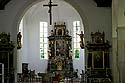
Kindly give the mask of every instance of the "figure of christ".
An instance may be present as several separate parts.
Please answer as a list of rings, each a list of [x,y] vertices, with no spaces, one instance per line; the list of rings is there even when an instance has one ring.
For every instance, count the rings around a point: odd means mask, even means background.
[[[48,12],[50,16],[50,26],[52,23],[52,11],[51,11],[53,6],[59,6],[56,4],[52,4],[52,1],[50,0],[48,4],[46,5],[42,5],[44,6],[48,6],[49,8]]]

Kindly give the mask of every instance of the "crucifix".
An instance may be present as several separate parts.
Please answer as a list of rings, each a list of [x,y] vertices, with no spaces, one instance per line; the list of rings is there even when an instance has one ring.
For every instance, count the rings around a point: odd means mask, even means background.
[[[50,17],[50,26],[52,23],[52,11],[51,13],[52,6],[59,6],[56,4],[52,4],[52,1],[50,0],[48,4],[46,5],[42,5],[44,6],[48,6],[49,8],[48,12]]]

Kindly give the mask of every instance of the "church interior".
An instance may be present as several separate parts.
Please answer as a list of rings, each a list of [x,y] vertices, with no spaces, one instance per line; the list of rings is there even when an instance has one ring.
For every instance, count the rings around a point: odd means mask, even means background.
[[[125,9],[124,0],[0,0],[0,61],[0,83],[125,83],[125,78],[124,80],[125,73],[124,68],[125,70],[125,37],[124,39],[125,31]]]

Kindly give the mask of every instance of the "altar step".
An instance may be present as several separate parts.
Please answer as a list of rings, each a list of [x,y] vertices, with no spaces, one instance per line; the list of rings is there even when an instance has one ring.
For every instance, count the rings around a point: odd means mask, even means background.
[[[76,81],[70,82],[72,81],[60,82],[55,81],[51,83],[83,83],[85,82]],[[14,82],[17,83],[44,83],[42,82]]]
[[[16,83],[42,83],[43,82],[42,77],[37,77],[33,78],[30,78],[18,79],[18,82]],[[52,83],[80,83],[81,81],[81,79],[79,78],[71,78],[73,79],[69,78],[67,78],[63,80],[65,82],[59,82],[52,80],[54,81]],[[51,80],[53,79],[46,79],[47,82],[51,81],[49,82],[53,81]],[[48,80],[49,80],[50,81],[48,81]]]
[[[79,79],[72,79],[74,80],[69,79],[65,79],[64,82],[53,81],[52,83],[81,83],[81,80]],[[31,79],[33,80],[29,80],[20,82],[15,82],[18,83],[42,83],[42,80],[37,80],[39,79],[35,80],[37,79]]]

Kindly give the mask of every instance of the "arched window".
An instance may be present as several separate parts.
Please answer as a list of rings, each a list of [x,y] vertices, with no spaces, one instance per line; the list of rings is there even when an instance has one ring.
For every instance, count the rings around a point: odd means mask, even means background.
[[[79,59],[80,57],[80,47],[81,49],[80,44],[80,39],[79,35],[76,35],[81,33],[81,25],[80,21],[73,21],[73,51],[74,57],[75,59]],[[84,40],[84,39],[83,38],[83,40]]]
[[[47,39],[48,35],[48,23],[46,22],[40,22],[40,58],[43,59],[48,59],[48,50],[47,52],[48,48],[48,37]]]

